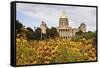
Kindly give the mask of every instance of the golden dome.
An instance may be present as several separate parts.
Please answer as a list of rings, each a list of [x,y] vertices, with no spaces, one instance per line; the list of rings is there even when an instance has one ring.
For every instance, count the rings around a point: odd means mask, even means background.
[[[60,18],[69,18],[66,16],[66,12],[64,11],[63,10],[60,16]]]

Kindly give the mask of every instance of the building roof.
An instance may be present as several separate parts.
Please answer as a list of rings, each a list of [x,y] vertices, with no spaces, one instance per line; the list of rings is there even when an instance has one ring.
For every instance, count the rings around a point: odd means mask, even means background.
[[[45,22],[43,21],[42,20],[40,27],[46,27],[47,29],[47,26]]]
[[[60,14],[60,18],[68,18],[66,15],[65,11],[62,11],[61,16]]]
[[[81,23],[81,27],[83,25],[85,25],[85,23]]]

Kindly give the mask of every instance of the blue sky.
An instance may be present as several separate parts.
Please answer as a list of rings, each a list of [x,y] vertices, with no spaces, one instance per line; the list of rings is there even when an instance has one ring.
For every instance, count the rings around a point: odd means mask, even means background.
[[[78,28],[78,27],[81,23],[85,23],[87,27],[87,31],[92,30],[90,31],[95,31],[96,29],[96,8],[94,7],[84,7],[68,6],[55,5],[51,5],[35,4],[21,3],[17,3],[16,16],[17,20],[18,20],[22,23],[27,27],[32,27],[30,28],[34,29],[34,27],[39,27],[41,23],[41,21],[45,21],[45,22],[49,28],[53,27],[51,26],[58,27],[59,23],[59,18],[63,10],[64,11],[65,11],[67,18],[68,16],[69,22],[69,26],[74,28]]]

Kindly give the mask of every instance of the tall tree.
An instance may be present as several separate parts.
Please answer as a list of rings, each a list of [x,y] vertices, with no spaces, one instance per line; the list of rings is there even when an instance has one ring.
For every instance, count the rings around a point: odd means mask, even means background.
[[[16,32],[17,34],[21,32],[22,30],[21,29],[23,26],[22,22],[21,24],[17,19],[16,21]]]
[[[50,30],[48,27],[47,32],[47,37],[54,38],[58,36],[59,36],[59,35],[56,28],[54,27],[53,26]]]
[[[27,39],[34,39],[35,35],[35,33],[31,27],[28,27],[26,28],[27,32],[26,33]]]
[[[35,30],[35,39],[40,40],[41,38],[41,30],[38,26]]]

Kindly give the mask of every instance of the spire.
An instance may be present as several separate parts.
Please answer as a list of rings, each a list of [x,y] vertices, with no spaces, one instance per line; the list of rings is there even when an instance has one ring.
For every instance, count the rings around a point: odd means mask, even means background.
[[[60,18],[67,18],[65,10],[64,12],[63,10],[60,16]]]

